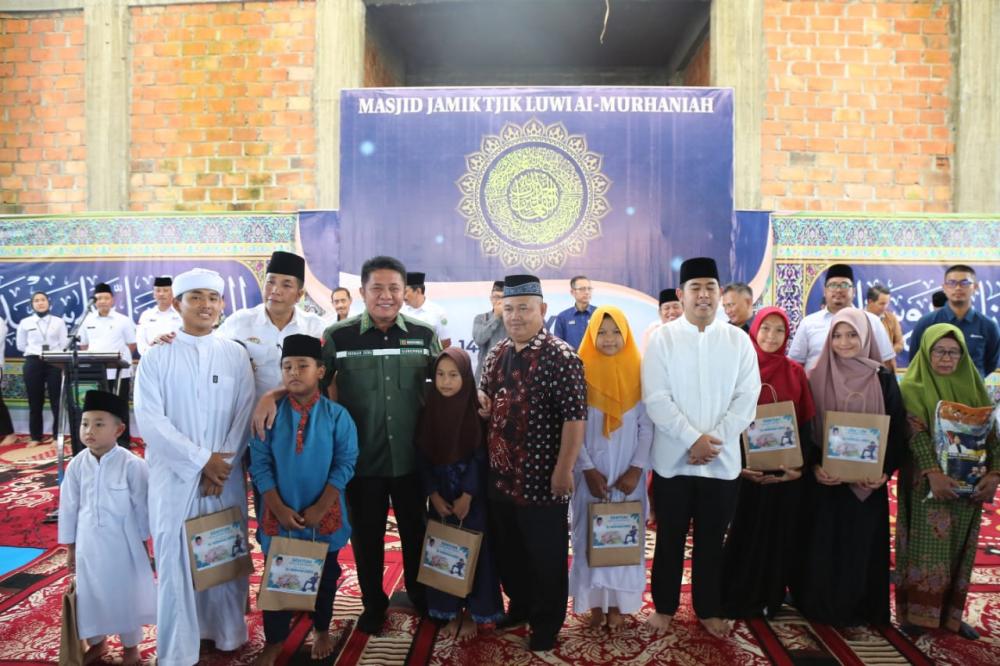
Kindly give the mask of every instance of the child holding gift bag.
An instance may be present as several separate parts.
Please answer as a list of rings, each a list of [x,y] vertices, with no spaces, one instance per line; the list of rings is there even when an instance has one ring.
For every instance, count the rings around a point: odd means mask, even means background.
[[[269,552],[272,537],[278,536],[327,542],[328,548],[317,591],[311,654],[313,659],[324,659],[332,653],[334,647],[328,631],[333,612],[333,604],[341,569],[337,561],[339,549],[346,545],[351,531],[344,505],[344,488],[353,476],[358,450],[356,426],[345,408],[319,394],[319,384],[325,370],[321,360],[320,339],[295,333],[285,338],[282,347],[281,370],[283,383],[288,392],[278,403],[274,424],[263,441],[255,437],[251,441],[251,475],[264,500],[264,513],[260,520],[259,539],[265,554]],[[266,644],[256,663],[272,664],[281,651],[284,640],[288,637],[293,613],[289,611],[265,611],[263,615]]]
[[[438,357],[433,368],[433,385],[428,388],[425,406],[417,426],[416,439],[418,466],[425,491],[430,501],[429,518],[484,533],[471,592],[467,598],[462,599],[430,587],[426,590],[430,617],[449,621],[440,631],[441,637],[465,639],[494,624],[504,615],[498,576],[485,534],[487,525],[485,425],[478,414],[479,407],[475,382],[468,354],[460,348],[448,347]]]
[[[623,312],[615,307],[605,306],[597,309],[592,315],[578,353],[583,363],[587,389],[588,415],[585,439],[575,467],[575,491],[572,504],[572,539],[574,555],[569,580],[575,612],[591,609],[590,626],[595,629],[607,626],[610,631],[616,631],[624,621],[623,614],[635,613],[641,608],[643,592],[646,586],[645,563],[623,566],[589,567],[587,558],[589,505],[603,500],[620,501],[641,501],[644,516],[649,509],[644,481],[647,475],[653,435],[653,426],[641,401],[640,353]]]

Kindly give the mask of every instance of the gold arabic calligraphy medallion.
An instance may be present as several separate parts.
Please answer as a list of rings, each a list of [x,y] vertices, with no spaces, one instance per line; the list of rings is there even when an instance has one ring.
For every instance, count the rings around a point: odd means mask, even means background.
[[[457,210],[467,219],[466,235],[479,240],[485,256],[498,256],[505,267],[520,265],[533,271],[544,266],[561,267],[568,256],[581,256],[588,242],[601,236],[600,220],[611,210],[606,197],[611,181],[601,172],[602,156],[589,150],[584,135],[570,135],[561,122],[546,126],[535,118],[522,125],[505,124],[498,135],[484,135],[479,151],[466,156],[467,171],[456,183],[463,196]]]

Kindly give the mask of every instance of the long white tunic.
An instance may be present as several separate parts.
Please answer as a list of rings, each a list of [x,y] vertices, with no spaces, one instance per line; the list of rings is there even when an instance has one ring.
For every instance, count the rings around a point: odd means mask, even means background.
[[[597,607],[605,611],[616,606],[623,613],[635,613],[642,607],[642,596],[646,586],[645,561],[638,565],[590,568],[587,562],[588,530],[588,505],[600,500],[591,495],[583,475],[583,471],[595,468],[605,476],[610,487],[631,465],[643,469],[640,481],[632,493],[627,496],[617,490],[611,492],[611,501],[638,501],[642,503],[644,517],[648,515],[646,481],[653,435],[653,426],[641,402],[622,415],[622,426],[605,438],[603,434],[604,413],[589,406],[584,442],[574,469],[574,493],[572,501],[572,534],[573,558],[569,578],[570,593],[574,598],[574,608],[578,612]]]
[[[144,544],[149,535],[147,500],[148,469],[146,462],[126,449],[115,446],[99,459],[86,450],[75,456],[67,467],[60,490],[58,536],[59,544],[76,544],[76,572],[78,615],[77,626],[81,637],[130,634],[156,621],[156,589],[151,565]]]
[[[253,307],[237,311],[226,319],[217,331],[217,335],[237,341],[244,345],[251,359],[255,381],[255,396],[258,401],[266,392],[282,386],[280,365],[283,341],[288,336],[294,334],[303,334],[322,339],[326,326],[321,317],[297,307],[293,311],[292,319],[285,327],[279,330],[267,315],[264,303]]]
[[[143,360],[135,391],[136,417],[146,443],[150,473],[149,510],[159,581],[157,653],[159,664],[188,666],[199,661],[199,639],[211,639],[219,650],[234,650],[249,638],[244,614],[248,591],[248,579],[243,577],[198,593],[194,592],[184,528],[185,520],[235,506],[247,513],[245,477],[240,463],[248,442],[250,416],[254,403],[254,381],[247,352],[237,343],[214,334],[197,338],[180,330],[173,344],[153,346]],[[221,498],[200,496],[201,473],[212,452],[233,452],[234,468],[224,487]]]
[[[743,330],[716,319],[701,332],[683,316],[654,330],[642,362],[643,401],[648,415],[656,427],[651,466],[661,477],[668,478],[681,475],[733,480],[739,475],[741,467],[740,436],[755,416],[758,397],[761,386],[757,358],[749,337]],[[703,433],[722,440],[722,451],[712,462],[704,465],[688,464],[689,450]]]
[[[137,351],[144,356],[157,339],[164,335],[178,331],[182,325],[182,320],[178,311],[172,307],[168,307],[165,312],[156,307],[152,307],[145,310],[140,314],[136,328],[136,337]]]

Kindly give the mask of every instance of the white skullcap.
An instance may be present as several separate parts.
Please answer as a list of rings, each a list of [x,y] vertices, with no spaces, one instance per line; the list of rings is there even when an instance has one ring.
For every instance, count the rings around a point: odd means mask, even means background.
[[[204,289],[216,291],[222,297],[224,290],[225,282],[222,276],[215,271],[201,268],[194,268],[176,276],[173,280],[173,291],[175,298],[179,298],[187,291],[198,289]]]

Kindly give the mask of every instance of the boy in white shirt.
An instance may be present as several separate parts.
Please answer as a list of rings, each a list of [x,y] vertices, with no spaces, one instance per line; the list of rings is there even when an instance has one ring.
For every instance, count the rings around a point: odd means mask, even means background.
[[[138,644],[143,636],[142,625],[155,623],[156,590],[146,544],[150,534],[147,507],[148,470],[145,460],[116,445],[116,439],[124,430],[123,418],[129,407],[116,395],[102,391],[89,391],[84,398],[79,437],[88,450],[74,456],[67,469],[60,491],[58,542],[69,546],[68,567],[75,573],[77,588],[78,632],[87,642],[86,664],[98,660],[107,648],[106,635],[119,634],[124,650],[124,665],[139,664]]]

